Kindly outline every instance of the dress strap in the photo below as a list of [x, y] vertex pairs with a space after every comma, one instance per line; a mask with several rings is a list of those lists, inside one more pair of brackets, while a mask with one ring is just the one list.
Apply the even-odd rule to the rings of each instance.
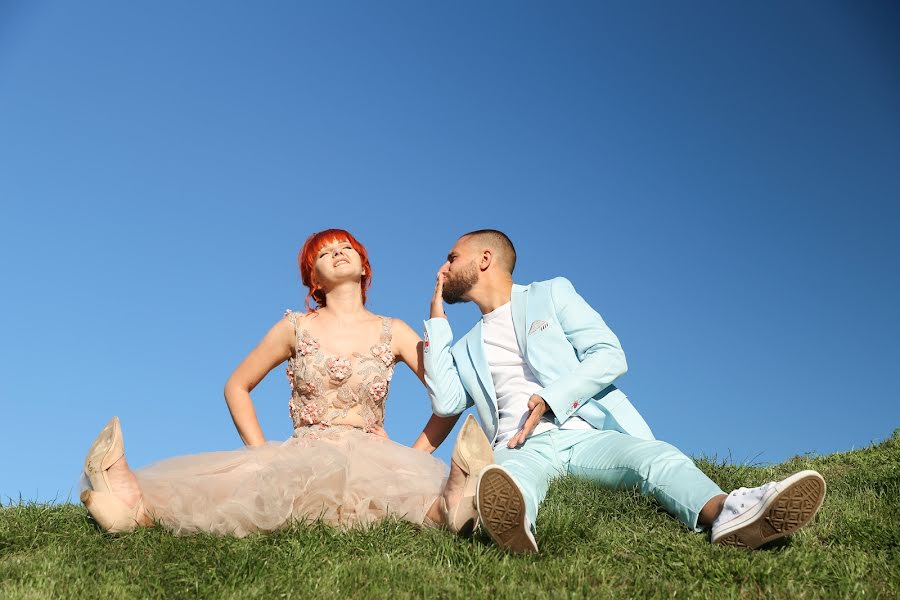
[[382, 330], [381, 334], [380, 341], [384, 343], [390, 344], [392, 337], [392, 326], [393, 318], [389, 317], [381, 317], [382, 321]]
[[286, 309], [283, 316], [289, 320], [293, 324], [295, 331], [295, 338], [298, 342], [301, 338], [302, 329], [299, 323], [299, 319], [303, 316], [294, 312], [290, 309]]

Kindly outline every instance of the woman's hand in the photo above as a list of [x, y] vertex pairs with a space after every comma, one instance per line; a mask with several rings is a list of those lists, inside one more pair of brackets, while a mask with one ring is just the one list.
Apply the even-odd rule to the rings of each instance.
[[389, 436], [385, 429], [381, 426], [376, 426], [369, 431], [372, 433], [387, 440], [391, 440]]

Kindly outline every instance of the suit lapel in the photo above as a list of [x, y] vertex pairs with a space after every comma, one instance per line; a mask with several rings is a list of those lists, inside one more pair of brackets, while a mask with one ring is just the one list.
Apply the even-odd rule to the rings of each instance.
[[482, 386], [487, 396], [494, 405], [496, 413], [496, 405], [497, 403], [496, 394], [491, 375], [484, 348], [482, 326], [482, 322], [480, 319], [467, 337], [467, 349], [476, 372]]
[[[542, 368], [540, 363], [541, 359], [540, 344], [537, 344], [533, 347], [529, 348], [528, 339], [528, 332], [531, 325], [535, 319], [535, 311], [539, 312], [541, 300], [540, 296], [536, 293], [531, 293], [531, 287], [522, 287], [521, 302], [522, 307], [520, 310], [523, 314], [521, 329], [524, 341], [523, 345], [526, 351], [523, 354], [529, 366], [536, 377], [541, 381], [543, 385], [548, 385], [552, 379], [548, 375]], [[517, 326], [517, 336], [520, 330]]]
[[511, 295], [511, 308], [512, 316], [516, 338], [519, 350], [522, 356], [526, 357], [526, 323], [527, 287], [514, 284]]

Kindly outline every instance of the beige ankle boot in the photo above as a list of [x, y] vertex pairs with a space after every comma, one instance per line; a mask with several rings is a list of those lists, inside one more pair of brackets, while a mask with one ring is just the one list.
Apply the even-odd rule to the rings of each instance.
[[149, 526], [152, 522], [143, 509], [143, 499], [134, 508], [130, 507], [113, 493], [108, 476], [108, 469], [125, 454], [121, 429], [118, 417], [113, 417], [96, 438], [88, 452], [84, 465], [84, 471], [93, 489], [81, 492], [80, 499], [103, 530], [113, 533], [132, 531], [138, 526]]
[[462, 471], [465, 477], [465, 483], [461, 485], [463, 491], [458, 503], [454, 506], [448, 506], [445, 496], [441, 496], [441, 502], [445, 515], [445, 521], [448, 528], [455, 533], [466, 535], [472, 532], [477, 522], [478, 514], [475, 503], [475, 499], [478, 476], [484, 468], [494, 462], [493, 452], [489, 442], [474, 418], [470, 413], [466, 419], [458, 435], [451, 459]]

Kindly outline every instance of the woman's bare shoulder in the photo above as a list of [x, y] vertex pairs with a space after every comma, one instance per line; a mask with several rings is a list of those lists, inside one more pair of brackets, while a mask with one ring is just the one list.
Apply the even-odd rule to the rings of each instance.
[[400, 336], [406, 338], [419, 338], [418, 334], [404, 321], [398, 318], [392, 318], [392, 330], [394, 336]]
[[307, 312], [299, 311], [295, 311], [291, 309], [285, 309], [282, 320], [295, 321], [304, 321], [313, 319], [317, 316], [317, 312], [313, 310], [305, 311]]
[[290, 332], [293, 334], [295, 330], [314, 319], [316, 314], [314, 311], [303, 312], [289, 309], [284, 311], [283, 317], [273, 326], [272, 330], [282, 332]]

